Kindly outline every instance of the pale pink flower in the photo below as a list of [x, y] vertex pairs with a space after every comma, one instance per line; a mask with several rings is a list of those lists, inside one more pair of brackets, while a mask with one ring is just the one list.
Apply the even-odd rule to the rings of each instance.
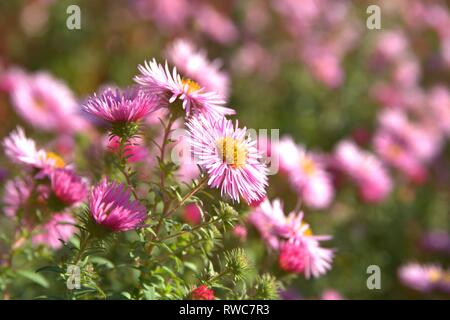
[[375, 50], [376, 58], [381, 59], [388, 62], [391, 62], [399, 59], [405, 55], [407, 51], [408, 47], [408, 41], [405, 35], [401, 31], [397, 30], [392, 30], [390, 31], [384, 31], [380, 34], [378, 39]]
[[25, 132], [21, 127], [17, 127], [17, 129], [9, 134], [2, 142], [7, 157], [14, 163], [23, 165], [30, 168], [34, 168], [43, 169], [47, 167], [64, 167], [64, 161], [57, 155], [51, 152], [47, 152], [41, 149], [37, 149], [35, 141], [25, 136]]
[[159, 27], [166, 30], [171, 31], [184, 28], [186, 26], [188, 19], [191, 15], [192, 11], [192, 5], [186, 0], [166, 0], [162, 1], [158, 0], [133, 0], [133, 4], [138, 14], [143, 17], [148, 19], [152, 19], [157, 25]]
[[261, 236], [266, 242], [270, 248], [277, 249], [279, 248], [279, 234], [280, 230], [284, 230], [286, 219], [283, 209], [283, 205], [279, 199], [274, 199], [272, 203], [266, 198], [258, 207], [254, 208], [249, 216], [249, 221], [259, 232]]
[[328, 289], [322, 292], [321, 300], [344, 300], [344, 297], [337, 291], [332, 289]]
[[215, 92], [219, 94], [225, 98], [228, 97], [229, 85], [229, 79], [227, 74], [220, 70], [222, 64], [219, 60], [209, 61], [204, 50], [197, 50], [190, 41], [183, 39], [178, 39], [167, 49], [167, 55], [170, 62], [175, 65], [182, 74], [196, 82], [207, 90]]
[[26, 179], [16, 178], [14, 180], [10, 180], [6, 182], [4, 189], [3, 202], [4, 208], [4, 212], [8, 217], [12, 217], [17, 214], [18, 210], [24, 206], [28, 200], [31, 194], [33, 186], [32, 182]]
[[330, 175], [325, 170], [324, 166], [319, 160], [317, 156], [305, 150], [303, 146], [295, 144], [292, 139], [288, 137], [284, 137], [276, 147], [274, 148], [279, 160], [280, 168], [287, 176], [291, 185], [292, 185], [306, 205], [312, 208], [321, 209], [328, 207], [333, 199], [334, 195], [334, 191]]
[[442, 85], [439, 85], [432, 88], [428, 94], [428, 103], [430, 107], [433, 117], [434, 121], [439, 125], [440, 129], [444, 131], [448, 137], [450, 134], [450, 93], [448, 89]]
[[65, 84], [48, 73], [43, 72], [39, 72], [34, 74], [28, 74], [14, 77], [10, 80], [15, 82], [11, 87], [11, 101], [17, 112], [23, 119], [38, 129], [68, 133], [79, 131], [87, 127], [87, 122], [82, 118], [78, 108], [78, 104], [73, 94]]
[[401, 267], [398, 272], [399, 277], [401, 282], [406, 285], [416, 290], [424, 292], [430, 292], [435, 289], [439, 282], [443, 273], [442, 267], [432, 264], [422, 265], [415, 263], [410, 263]]
[[75, 219], [69, 214], [65, 213], [57, 213], [52, 216], [50, 220], [39, 228], [38, 234], [34, 235], [32, 239], [33, 244], [43, 244], [48, 246], [54, 249], [58, 249], [62, 246], [63, 242], [67, 242], [72, 236], [75, 232], [75, 228], [74, 224], [76, 223]]
[[197, 162], [207, 173], [209, 177], [208, 185], [213, 188], [220, 188], [222, 196], [226, 194], [231, 197], [234, 201], [239, 201], [240, 196], [248, 203], [256, 201], [265, 196], [267, 184], [267, 166], [261, 162], [262, 157], [256, 147], [256, 141], [251, 139], [248, 135], [246, 127], [242, 129], [238, 127], [238, 122], [234, 127], [231, 120], [224, 118], [219, 119], [216, 121], [201, 116], [192, 118], [187, 124], [190, 136], [191, 150]]
[[200, 7], [193, 11], [196, 21], [201, 31], [202, 31], [214, 40], [222, 44], [229, 44], [235, 41], [239, 37], [239, 32], [232, 20], [231, 20], [212, 6], [203, 3]]
[[374, 147], [377, 154], [387, 163], [401, 172], [412, 181], [417, 183], [421, 183], [427, 178], [427, 171], [424, 165], [404, 146], [394, 140], [391, 135], [381, 129], [374, 137]]
[[234, 110], [223, 106], [225, 102], [221, 96], [217, 93], [208, 91], [203, 87], [191, 79], [183, 79], [177, 72], [176, 68], [173, 68], [171, 73], [167, 61], [164, 68], [153, 59], [150, 63], [146, 61], [144, 65], [138, 65], [140, 75], [135, 76], [134, 80], [139, 84], [145, 92], [160, 99], [161, 103], [172, 104], [178, 99], [182, 101], [182, 106], [188, 116], [192, 114], [196, 115], [201, 114], [215, 118], [219, 118], [226, 115], [236, 114]]
[[112, 123], [123, 123], [139, 121], [158, 108], [158, 100], [134, 88], [129, 89], [122, 92], [117, 89], [116, 90], [108, 88], [99, 95], [94, 94], [94, 96], [90, 97], [83, 106], [85, 111], [99, 118]]
[[357, 184], [361, 197], [368, 202], [379, 202], [385, 199], [392, 189], [392, 181], [381, 161], [373, 154], [367, 151], [362, 150], [352, 142], [347, 140], [342, 141], [336, 146], [334, 154], [334, 159], [338, 168], [351, 177], [353, 181]]
[[89, 201], [89, 206], [90, 212], [95, 222], [100, 225], [113, 231], [125, 231], [142, 227], [147, 216], [147, 211], [145, 207], [140, 204], [138, 200], [131, 200], [131, 190], [122, 184], [118, 184], [115, 182], [110, 183], [105, 179], [104, 179], [93, 188]]

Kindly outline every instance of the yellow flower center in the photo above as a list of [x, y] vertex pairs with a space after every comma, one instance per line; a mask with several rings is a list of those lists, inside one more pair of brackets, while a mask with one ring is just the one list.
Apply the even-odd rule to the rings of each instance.
[[230, 165], [234, 168], [239, 168], [245, 165], [247, 158], [247, 150], [241, 141], [239, 141], [230, 137], [220, 138], [217, 142], [217, 147], [219, 151], [222, 161]]
[[436, 282], [440, 280], [441, 278], [441, 273], [437, 270], [430, 270], [428, 274], [428, 276], [431, 282]]
[[201, 86], [196, 82], [190, 79], [182, 79], [182, 82], [183, 86], [188, 86], [188, 93], [196, 92], [197, 91], [201, 89]]
[[312, 175], [315, 172], [316, 168], [315, 164], [314, 163], [310, 158], [306, 157], [301, 160], [301, 167], [304, 172], [308, 175]]
[[305, 236], [312, 236], [313, 234], [311, 229], [309, 225], [305, 223], [302, 223], [302, 226], [307, 226], [307, 227], [304, 233]]
[[54, 166], [57, 168], [63, 168], [65, 167], [65, 163], [63, 159], [57, 154], [52, 152], [47, 152], [47, 157], [53, 160], [54, 160]]

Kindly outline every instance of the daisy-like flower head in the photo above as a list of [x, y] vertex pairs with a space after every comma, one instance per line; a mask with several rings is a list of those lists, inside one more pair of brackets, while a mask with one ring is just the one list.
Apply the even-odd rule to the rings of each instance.
[[125, 123], [136, 122], [145, 117], [150, 113], [154, 111], [158, 108], [158, 101], [153, 97], [135, 88], [131, 88], [121, 92], [121, 90], [108, 88], [99, 95], [94, 94], [83, 106], [85, 111], [108, 122], [115, 123]]
[[56, 154], [51, 152], [47, 152], [41, 149], [37, 149], [35, 141], [26, 137], [24, 131], [20, 126], [15, 131], [11, 132], [10, 135], [3, 140], [3, 145], [5, 153], [12, 162], [15, 163], [24, 165], [28, 167], [41, 169], [48, 167], [61, 168], [65, 166], [63, 159]]
[[231, 120], [224, 118], [213, 120], [201, 116], [190, 119], [187, 125], [190, 135], [191, 150], [198, 164], [206, 171], [209, 176], [208, 185], [213, 188], [220, 188], [222, 196], [227, 194], [234, 200], [239, 202], [240, 195], [247, 203], [251, 203], [260, 199], [265, 196], [267, 183], [267, 166], [261, 162], [262, 157], [256, 147], [256, 142], [247, 136], [247, 132], [246, 128], [240, 129], [237, 125], [234, 127]]
[[316, 238], [309, 236], [299, 239], [291, 240], [282, 244], [280, 248], [279, 264], [282, 269], [288, 272], [303, 273], [308, 280], [312, 276], [316, 278], [324, 274], [331, 269], [331, 265], [334, 255], [333, 250], [320, 247], [319, 241]]
[[113, 231], [125, 231], [142, 227], [147, 215], [147, 211], [145, 207], [140, 204], [138, 200], [130, 200], [131, 191], [122, 184], [118, 184], [115, 182], [110, 183], [104, 178], [100, 183], [93, 188], [89, 202], [89, 206], [92, 217], [97, 224]]
[[17, 113], [26, 121], [33, 126], [39, 129], [49, 131], [55, 131], [65, 133], [71, 133], [85, 129], [88, 123], [79, 115], [78, 111], [76, 98], [66, 84], [45, 72], [39, 72], [32, 74], [28, 74], [22, 71], [15, 71], [13, 70], [9, 80], [11, 81], [10, 85], [11, 101]]
[[302, 199], [306, 205], [312, 208], [321, 209], [325, 208], [329, 206], [334, 196], [334, 192], [330, 175], [326, 171], [323, 165], [316, 154], [309, 152], [301, 145], [296, 145], [290, 137], [284, 137], [274, 149], [279, 159], [282, 172], [286, 174], [290, 183]]
[[75, 228], [74, 224], [76, 223], [75, 219], [69, 214], [65, 213], [59, 213], [53, 215], [51, 219], [45, 224], [41, 227], [40, 231], [37, 235], [33, 236], [32, 241], [35, 245], [39, 244], [43, 244], [48, 246], [54, 249], [59, 249], [62, 245], [62, 241], [64, 242], [68, 241], [75, 232]]
[[228, 115], [235, 114], [235, 110], [222, 106], [226, 103], [218, 93], [208, 91], [199, 84], [193, 80], [181, 77], [177, 72], [176, 68], [173, 68], [171, 72], [167, 63], [163, 66], [158, 64], [154, 58], [151, 62], [145, 62], [144, 65], [139, 65], [138, 68], [140, 75], [135, 76], [134, 80], [141, 85], [143, 90], [152, 96], [158, 97], [160, 101], [164, 101], [167, 105], [173, 103], [178, 97], [182, 102], [182, 106], [185, 111], [187, 116], [201, 114], [214, 118], [219, 118]]
[[288, 231], [285, 229], [286, 221], [286, 216], [284, 215], [282, 203], [279, 199], [275, 199], [272, 203], [266, 198], [258, 207], [254, 208], [249, 217], [249, 222], [258, 230], [262, 237], [268, 245], [270, 247], [274, 249], [279, 249], [279, 235], [280, 231], [284, 233]]
[[443, 271], [441, 267], [436, 265], [431, 264], [427, 265], [422, 265], [415, 263], [410, 263], [401, 267], [398, 272], [399, 277], [401, 282], [406, 285], [416, 290], [424, 292], [430, 292], [438, 286], [440, 281], [442, 277]]
[[209, 61], [205, 52], [200, 50], [197, 50], [190, 41], [183, 39], [178, 39], [168, 48], [167, 53], [168, 58], [183, 74], [197, 82], [207, 90], [216, 92], [223, 97], [228, 97], [229, 81], [228, 76], [220, 70], [221, 63], [217, 60], [211, 62]]
[[80, 202], [84, 200], [87, 194], [87, 186], [83, 179], [75, 174], [76, 173], [69, 169], [55, 169], [50, 174], [51, 187], [53, 192], [59, 200], [68, 205], [72, 205]]

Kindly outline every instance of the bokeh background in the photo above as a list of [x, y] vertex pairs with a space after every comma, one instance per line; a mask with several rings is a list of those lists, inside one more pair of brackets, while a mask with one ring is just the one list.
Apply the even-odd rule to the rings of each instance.
[[[279, 128], [281, 135], [291, 135], [296, 142], [323, 153], [332, 153], [336, 144], [343, 139], [354, 139], [363, 149], [373, 150], [373, 137], [377, 130], [379, 112], [391, 108], [409, 108], [410, 104], [431, 112], [432, 89], [439, 85], [450, 98], [450, 13], [448, 1], [405, 0], [384, 1], [282, 0], [217, 1], [187, 0], [114, 0], [110, 1], [74, 0], [0, 1], [0, 74], [15, 66], [31, 72], [43, 70], [66, 82], [80, 101], [106, 84], [128, 86], [137, 72], [137, 65], [153, 57], [164, 62], [167, 47], [177, 38], [187, 39], [206, 52], [210, 60], [219, 59], [230, 80], [230, 105], [237, 110], [240, 123], [252, 128]], [[333, 235], [332, 245], [337, 251], [332, 271], [317, 280], [296, 280], [289, 292], [303, 298], [317, 298], [327, 289], [337, 290], [343, 297], [352, 299], [447, 298], [445, 293], [422, 294], [402, 284], [397, 275], [399, 266], [409, 262], [448, 264], [450, 253], [448, 234], [450, 223], [450, 153], [446, 133], [438, 151], [425, 165], [426, 177], [415, 182], [394, 168], [388, 169], [396, 184], [389, 196], [380, 203], [366, 203], [359, 196], [355, 187], [350, 183], [336, 179], [336, 198], [326, 210], [304, 210], [317, 233]], [[35, 129], [16, 113], [7, 91], [0, 94], [0, 137], [4, 137], [20, 123], [37, 141], [47, 141], [53, 134]], [[270, 197], [282, 197], [287, 208], [294, 208], [298, 197], [281, 176], [271, 177]], [[382, 272], [382, 286], [380, 290], [368, 290], [366, 268], [370, 265], [379, 265]], [[373, 3], [381, 7], [381, 29], [369, 30], [366, 25], [367, 7]], [[81, 30], [70, 30], [66, 27], [67, 7], [74, 4], [81, 8]], [[441, 236], [438, 248], [424, 245], [424, 237], [437, 230]], [[438, 102], [450, 111], [450, 100], [443, 97]], [[33, 296], [32, 285], [24, 288], [24, 296]], [[248, 243], [260, 241], [254, 231]], [[0, 166], [6, 168], [6, 159], [1, 155]]]

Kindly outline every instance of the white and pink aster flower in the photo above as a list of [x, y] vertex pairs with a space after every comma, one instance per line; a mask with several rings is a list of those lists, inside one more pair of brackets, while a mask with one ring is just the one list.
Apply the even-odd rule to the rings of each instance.
[[53, 215], [49, 221], [43, 225], [38, 229], [38, 233], [32, 237], [32, 242], [36, 245], [41, 244], [46, 245], [54, 249], [58, 249], [62, 247], [63, 242], [67, 242], [72, 236], [75, 232], [76, 228], [75, 227], [76, 220], [69, 214], [65, 213], [58, 213]]
[[131, 200], [131, 191], [122, 184], [119, 184], [115, 182], [110, 183], [105, 179], [104, 179], [93, 188], [89, 201], [89, 207], [92, 217], [97, 224], [113, 231], [125, 231], [135, 229], [142, 227], [147, 216], [147, 209], [137, 200]]
[[258, 151], [256, 147], [256, 141], [251, 139], [248, 135], [246, 128], [238, 128], [238, 122], [235, 127], [230, 119], [223, 118], [214, 120], [199, 116], [191, 119], [187, 124], [190, 136], [191, 151], [198, 164], [206, 171], [209, 177], [208, 185], [213, 188], [220, 188], [222, 196], [227, 195], [231, 197], [234, 201], [239, 201], [241, 196], [248, 204], [259, 200], [265, 196], [267, 184], [267, 167], [262, 161], [262, 156]]
[[26, 137], [24, 130], [20, 127], [17, 127], [17, 129], [9, 134], [2, 142], [7, 157], [14, 163], [23, 165], [30, 168], [34, 168], [43, 169], [49, 167], [64, 167], [64, 161], [57, 155], [51, 152], [47, 152], [42, 149], [37, 149], [35, 141]]
[[167, 54], [169, 61], [175, 65], [182, 74], [195, 81], [201, 86], [205, 87], [206, 90], [215, 92], [219, 94], [223, 97], [228, 97], [229, 85], [229, 79], [227, 74], [220, 70], [221, 64], [220, 60], [209, 61], [205, 51], [197, 50], [190, 41], [183, 39], [178, 39], [167, 49]]
[[225, 102], [219, 94], [214, 92], [208, 91], [196, 82], [190, 79], [182, 78], [177, 72], [175, 67], [171, 72], [166, 61], [165, 68], [159, 64], [154, 59], [139, 66], [140, 75], [135, 76], [134, 80], [141, 85], [142, 90], [151, 95], [158, 97], [161, 101], [166, 103], [167, 105], [173, 103], [178, 99], [182, 101], [182, 107], [185, 111], [187, 116], [201, 114], [215, 118], [219, 118], [226, 115], [236, 114], [234, 110], [223, 106]]
[[277, 153], [280, 165], [280, 169], [287, 175], [290, 183], [302, 199], [306, 205], [312, 208], [321, 209], [328, 207], [333, 199], [334, 195], [334, 190], [332, 184], [331, 177], [325, 169], [323, 165], [316, 155], [306, 151], [304, 146], [296, 145], [290, 137], [284, 137], [274, 149]]
[[268, 199], [264, 199], [259, 206], [253, 209], [248, 218], [249, 222], [257, 229], [263, 239], [271, 249], [279, 249], [279, 236], [281, 230], [285, 232], [286, 216], [284, 215], [283, 206], [279, 199], [274, 199], [271, 203]]

